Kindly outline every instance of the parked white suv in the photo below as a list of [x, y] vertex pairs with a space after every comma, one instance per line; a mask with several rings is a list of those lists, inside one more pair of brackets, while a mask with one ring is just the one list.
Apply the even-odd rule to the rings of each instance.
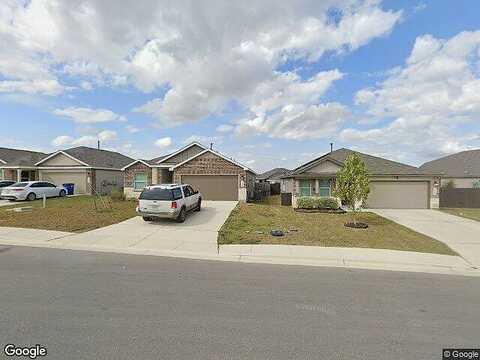
[[137, 209], [137, 213], [142, 216], [144, 221], [152, 221], [157, 218], [169, 218], [174, 219], [178, 222], [184, 222], [188, 211], [200, 211], [202, 198], [200, 193], [187, 184], [163, 184], [148, 186], [143, 190], [139, 197]]
[[11, 185], [7, 187], [3, 188], [0, 198], [10, 200], [27, 200], [32, 201], [36, 199], [41, 199], [45, 194], [45, 197], [64, 197], [67, 193], [65, 188], [57, 186], [49, 182], [39, 181], [29, 181], [27, 182], [18, 182]]

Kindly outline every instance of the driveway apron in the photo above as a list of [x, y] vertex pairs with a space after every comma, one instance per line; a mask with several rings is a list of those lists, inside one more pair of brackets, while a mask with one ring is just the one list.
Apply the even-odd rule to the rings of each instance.
[[371, 211], [386, 218], [445, 243], [455, 251], [474, 267], [480, 268], [480, 222], [448, 214], [438, 210], [406, 209], [372, 209]]

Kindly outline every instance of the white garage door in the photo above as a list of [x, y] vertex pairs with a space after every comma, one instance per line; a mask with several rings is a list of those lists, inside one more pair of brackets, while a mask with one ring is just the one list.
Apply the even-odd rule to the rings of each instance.
[[87, 187], [86, 180], [86, 172], [54, 172], [42, 171], [42, 179], [45, 181], [51, 182], [58, 186], [61, 186], [66, 183], [71, 183], [75, 184], [74, 194], [87, 194], [86, 187]]
[[367, 207], [372, 208], [399, 209], [424, 209], [429, 208], [429, 182], [423, 181], [372, 181], [370, 184], [370, 193], [367, 200]]

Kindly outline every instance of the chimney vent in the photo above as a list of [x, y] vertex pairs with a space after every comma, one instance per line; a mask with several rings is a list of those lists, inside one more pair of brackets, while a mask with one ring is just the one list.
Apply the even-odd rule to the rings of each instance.
[[213, 150], [213, 143], [210, 143], [210, 150]]
[[333, 152], [333, 147], [334, 143], [332, 141], [330, 144], [330, 152]]
[[97, 143], [97, 149], [100, 150], [100, 140], [98, 140]]

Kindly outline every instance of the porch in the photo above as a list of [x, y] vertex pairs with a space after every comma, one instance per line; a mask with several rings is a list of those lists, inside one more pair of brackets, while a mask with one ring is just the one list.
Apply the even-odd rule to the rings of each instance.
[[20, 182], [30, 181], [34, 181], [38, 180], [38, 170], [34, 168], [0, 168], [0, 180], [8, 180]]

